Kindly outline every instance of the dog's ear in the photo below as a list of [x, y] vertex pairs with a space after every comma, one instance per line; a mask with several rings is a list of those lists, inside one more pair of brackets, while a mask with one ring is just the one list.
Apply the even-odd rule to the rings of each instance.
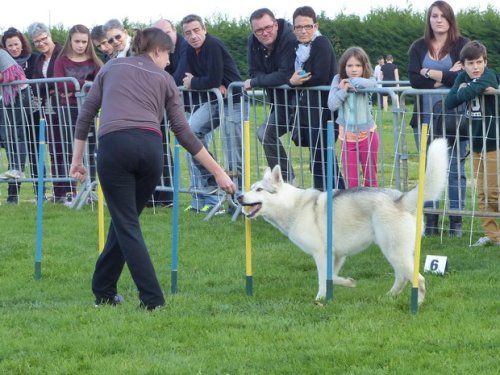
[[279, 184], [283, 183], [283, 181], [281, 173], [281, 169], [279, 165], [278, 164], [274, 166], [272, 172], [272, 177], [273, 183]]
[[270, 167], [266, 167], [265, 171], [264, 172], [263, 178], [266, 179], [272, 178], [271, 177], [271, 169]]

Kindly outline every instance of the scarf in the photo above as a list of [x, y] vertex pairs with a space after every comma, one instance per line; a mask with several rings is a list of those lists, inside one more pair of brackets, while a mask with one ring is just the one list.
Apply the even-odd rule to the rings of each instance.
[[321, 34], [318, 29], [313, 36], [312, 40], [309, 42], [305, 44], [300, 43], [296, 49], [295, 70], [302, 70], [305, 63], [308, 59], [310, 55], [312, 41], [313, 42], [317, 36], [321, 35]]
[[28, 55], [17, 57], [19, 58], [14, 58], [14, 59], [20, 66], [24, 67], [24, 66], [30, 58], [31, 56], [31, 54], [26, 54]]
[[[7, 51], [0, 49], [0, 71], [2, 74], [2, 79], [1, 83], [6, 84], [15, 81], [22, 80], [26, 80], [26, 77], [24, 71], [20, 65], [10, 56]], [[2, 86], [2, 95], [4, 104], [7, 105], [14, 101], [20, 88], [19, 85], [12, 85], [8, 86]]]
[[122, 57], [126, 57], [128, 56], [128, 52], [131, 46], [131, 37], [129, 36], [127, 36], [127, 40], [125, 48], [122, 50], [117, 52], [116, 57], [118, 58]]

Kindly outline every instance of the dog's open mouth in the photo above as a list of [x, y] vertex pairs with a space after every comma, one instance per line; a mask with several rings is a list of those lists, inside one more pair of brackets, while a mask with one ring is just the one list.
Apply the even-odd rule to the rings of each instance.
[[262, 206], [262, 204], [261, 202], [257, 202], [255, 203], [247, 204], [243, 204], [243, 206], [247, 207], [251, 207], [250, 212], [247, 212], [243, 211], [246, 217], [251, 219], [252, 218], [259, 212]]

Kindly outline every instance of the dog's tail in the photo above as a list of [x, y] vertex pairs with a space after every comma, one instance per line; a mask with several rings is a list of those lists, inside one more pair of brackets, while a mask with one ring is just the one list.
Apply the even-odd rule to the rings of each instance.
[[[424, 201], [434, 201], [439, 199], [447, 186], [448, 160], [448, 146], [446, 138], [437, 138], [429, 146], [427, 155], [424, 190]], [[403, 196], [403, 202], [409, 211], [414, 211], [416, 208], [418, 200], [418, 185], [416, 187]]]

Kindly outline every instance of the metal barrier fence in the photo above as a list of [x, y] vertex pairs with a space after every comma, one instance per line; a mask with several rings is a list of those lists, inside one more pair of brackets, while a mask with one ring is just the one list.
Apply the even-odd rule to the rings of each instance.
[[[70, 202], [76, 192], [76, 185], [74, 181], [69, 175], [69, 168], [73, 146], [74, 126], [80, 105], [80, 84], [73, 78], [53, 78], [32, 80], [21, 82], [13, 82], [8, 85], [1, 85], [5, 89], [22, 88], [14, 101], [8, 104], [1, 102], [0, 115], [0, 133], [1, 145], [5, 152], [0, 153], [1, 182], [6, 182], [8, 186], [7, 193], [7, 202], [12, 203], [18, 203], [21, 186], [25, 182], [34, 187], [33, 194], [26, 194], [32, 197], [37, 194], [36, 181], [38, 177], [38, 169], [41, 163], [50, 166], [44, 179], [45, 183], [51, 186], [53, 193], [50, 198], [55, 202], [62, 203]], [[38, 160], [39, 126], [41, 117], [45, 119], [47, 124], [46, 138], [49, 152], [46, 160]], [[92, 176], [96, 176], [92, 160], [87, 160], [88, 165], [92, 165]], [[91, 135], [89, 144], [95, 143], [95, 138]], [[50, 187], [46, 186], [44, 191]]]
[[[438, 202], [427, 203], [424, 207], [424, 212], [436, 214], [451, 215], [489, 217], [500, 217], [500, 213], [483, 211], [478, 207], [476, 182], [479, 171], [474, 167], [476, 155], [472, 151], [472, 145], [475, 141], [473, 129], [473, 118], [465, 107], [458, 107], [450, 111], [445, 110], [438, 102], [444, 102], [448, 89], [417, 90], [409, 88], [403, 91], [400, 98], [402, 109], [399, 113], [399, 129], [401, 136], [399, 151], [400, 155], [403, 186], [403, 190], [408, 189], [408, 185], [411, 180], [412, 170], [410, 165], [412, 149], [418, 152], [422, 123], [429, 122], [429, 138], [444, 137], [448, 139], [450, 157], [448, 187], [444, 207], [440, 208]], [[493, 115], [481, 116], [482, 134], [487, 134], [491, 127], [496, 145], [496, 150], [500, 150], [500, 113], [499, 108], [500, 90], [493, 93], [482, 95], [475, 99], [470, 110], [484, 108], [488, 97], [493, 98], [494, 102], [494, 108]], [[493, 154], [497, 172], [495, 176], [497, 186], [500, 186], [500, 151]], [[490, 192], [490, 196], [498, 201], [492, 203], [500, 208], [500, 202], [497, 194]], [[482, 137], [478, 140], [484, 149], [486, 143], [486, 137]], [[411, 136], [406, 133], [411, 128]]]
[[[326, 121], [333, 119], [333, 114], [325, 106], [330, 87], [294, 88], [284, 86], [268, 90], [242, 91], [243, 82], [234, 82], [228, 89], [227, 98], [223, 98], [219, 90], [195, 91], [180, 89], [185, 105], [186, 116], [191, 126], [199, 126], [196, 131], [216, 160], [223, 165], [241, 190], [242, 172], [242, 122], [248, 118], [252, 126], [251, 152], [252, 156], [251, 180], [259, 179], [267, 163], [281, 163], [284, 178], [298, 186], [326, 188]], [[22, 81], [29, 84], [15, 103], [1, 106], [0, 123], [0, 135], [3, 149], [0, 155], [0, 194], [13, 204], [19, 199], [35, 201], [38, 167], [42, 161], [48, 166], [45, 178], [47, 198], [53, 201], [75, 206], [76, 184], [69, 175], [69, 169], [76, 116], [90, 86], [89, 83], [80, 88], [77, 81], [71, 78]], [[377, 164], [378, 186], [406, 190], [416, 183], [418, 143], [410, 140], [408, 134], [410, 118], [415, 111], [418, 119], [414, 134], [418, 136], [421, 122], [429, 120], [432, 139], [435, 131], [433, 124], [434, 113], [429, 108], [434, 95], [445, 97], [447, 90], [416, 90], [406, 86], [407, 82], [400, 82], [399, 87], [381, 87], [362, 91], [370, 94], [374, 103], [372, 113], [380, 140]], [[189, 156], [182, 160], [180, 192], [192, 194], [191, 205], [202, 204], [203, 196], [210, 195], [213, 182]], [[172, 202], [173, 163], [172, 159], [173, 139], [168, 130], [168, 117], [166, 113], [163, 125], [164, 143], [164, 171], [151, 205]], [[453, 204], [444, 203], [445, 208], [427, 207], [425, 212], [437, 212], [452, 214], [499, 216], [495, 214], [479, 212], [474, 201], [475, 194], [458, 189], [458, 197], [452, 197]], [[468, 180], [470, 187], [475, 178], [471, 158], [467, 158], [466, 147], [472, 140], [470, 131], [466, 146], [454, 145], [458, 156], [452, 159], [450, 170], [456, 171], [457, 181]], [[95, 197], [92, 193], [95, 183], [95, 130], [91, 132], [85, 162], [90, 171], [89, 180], [80, 190], [91, 203]], [[45, 161], [38, 160], [37, 145], [38, 135], [37, 131], [40, 118], [46, 118], [48, 155]], [[384, 113], [380, 104], [382, 95], [389, 95], [393, 104], [390, 113]], [[493, 124], [497, 130], [497, 145], [500, 138], [498, 134], [499, 112], [497, 91]], [[334, 185], [339, 183], [338, 176], [343, 172], [339, 162]], [[220, 209], [225, 196], [215, 194]], [[337, 157], [341, 156], [340, 142], [336, 142]], [[460, 114], [443, 112], [442, 116], [460, 116]], [[497, 155], [497, 167], [500, 175], [500, 162]], [[36, 188], [30, 194], [28, 186]], [[22, 175], [15, 175], [15, 171], [21, 171]], [[445, 200], [450, 200], [449, 192]]]
[[[275, 143], [268, 145], [276, 150], [276, 159], [281, 159], [287, 160], [288, 165], [282, 161], [282, 170], [287, 170], [288, 174], [284, 173], [284, 179], [291, 181], [297, 186], [322, 188], [326, 186], [326, 152], [326, 121], [334, 119], [333, 114], [326, 106], [326, 98], [322, 101], [323, 106], [318, 105], [320, 95], [328, 96], [330, 86], [311, 87], [306, 89], [296, 88], [291, 89], [287, 85], [271, 90], [270, 97], [276, 97], [281, 89], [291, 95], [284, 95], [283, 104], [278, 105], [269, 100], [268, 95], [260, 90], [247, 93], [249, 105], [249, 118], [254, 132], [252, 136], [252, 158], [254, 162], [252, 170], [252, 179], [259, 179], [267, 163], [264, 151], [262, 137], [259, 133], [265, 125], [279, 123], [282, 129], [272, 131], [280, 133], [275, 134], [273, 141], [279, 138], [281, 143]], [[395, 151], [395, 147], [380, 147], [378, 154], [379, 186], [384, 187], [396, 187], [400, 185], [399, 162], [394, 158], [399, 156]], [[397, 125], [399, 118], [399, 109], [395, 106], [389, 116], [391, 120], [384, 119], [382, 108], [375, 105], [373, 109], [373, 118], [377, 127], [382, 144], [392, 143], [391, 139], [398, 140]], [[405, 88], [378, 88], [370, 90], [359, 90], [373, 94], [373, 103], [381, 101], [382, 95], [389, 95], [394, 102], [398, 102], [398, 93]], [[340, 143], [337, 141], [337, 159], [340, 155]], [[307, 144], [311, 139], [315, 140], [315, 144]], [[334, 176], [338, 176], [338, 171], [334, 171]], [[313, 162], [319, 165], [314, 169]], [[338, 178], [333, 184], [337, 187]], [[337, 168], [341, 168], [339, 160]]]

